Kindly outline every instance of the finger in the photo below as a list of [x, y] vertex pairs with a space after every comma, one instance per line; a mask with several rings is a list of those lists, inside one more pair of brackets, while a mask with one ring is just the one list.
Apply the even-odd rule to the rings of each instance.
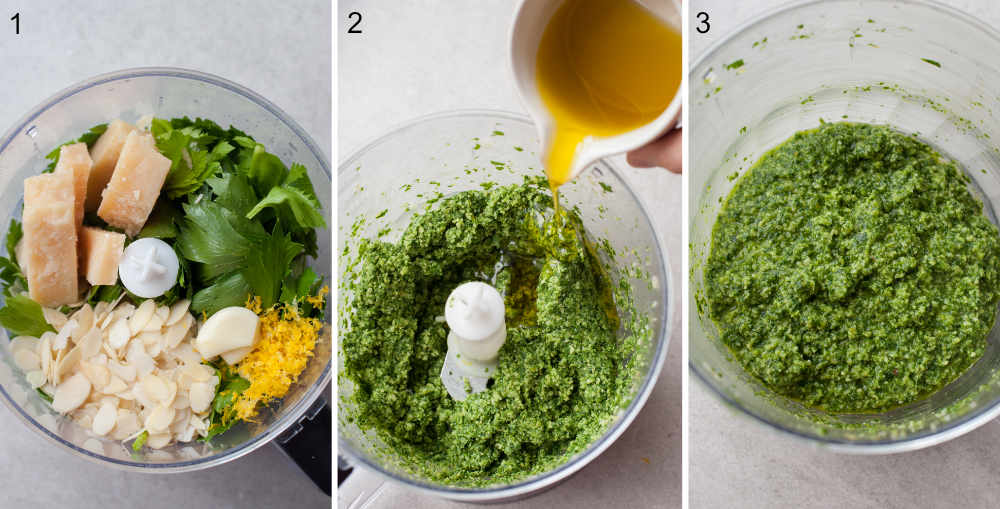
[[645, 168], [658, 166], [675, 173], [682, 173], [682, 129], [674, 129], [659, 139], [645, 146], [628, 153], [627, 158], [628, 163], [635, 167]]

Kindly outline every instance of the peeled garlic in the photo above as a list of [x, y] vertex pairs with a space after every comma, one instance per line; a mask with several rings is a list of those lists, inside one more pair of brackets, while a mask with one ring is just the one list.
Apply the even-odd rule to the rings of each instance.
[[232, 306], [219, 310], [205, 321], [201, 328], [195, 341], [195, 347], [205, 359], [211, 359], [225, 352], [240, 348], [253, 346], [259, 338], [258, 317], [253, 311], [242, 307]]

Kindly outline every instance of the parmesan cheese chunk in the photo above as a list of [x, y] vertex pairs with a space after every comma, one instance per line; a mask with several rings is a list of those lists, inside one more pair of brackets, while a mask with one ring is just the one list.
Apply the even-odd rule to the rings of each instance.
[[112, 285], [116, 283], [118, 275], [118, 268], [124, 248], [126, 235], [119, 233], [87, 226], [82, 228], [80, 235], [80, 251], [81, 269], [90, 285]]
[[137, 128], [120, 120], [114, 120], [92, 147], [90, 153], [93, 162], [93, 166], [87, 186], [86, 211], [96, 211], [101, 201], [101, 194], [110, 180], [122, 149], [128, 135]]
[[23, 260], [19, 260], [26, 268], [29, 296], [44, 307], [56, 307], [78, 301], [77, 260], [77, 231], [75, 219], [74, 176], [69, 171], [28, 177], [24, 182], [24, 206], [22, 218], [24, 235]]
[[74, 216], [77, 229], [81, 228], [88, 187], [88, 182], [93, 163], [85, 143], [80, 143], [61, 146], [58, 163], [55, 168], [55, 173], [69, 172], [73, 175], [74, 189]]
[[171, 160], [158, 153], [152, 134], [135, 131], [128, 134], [110, 181], [103, 192], [100, 206], [96, 214], [109, 224], [123, 229], [130, 236], [135, 236], [141, 229], [148, 217], [157, 199], [171, 165]]

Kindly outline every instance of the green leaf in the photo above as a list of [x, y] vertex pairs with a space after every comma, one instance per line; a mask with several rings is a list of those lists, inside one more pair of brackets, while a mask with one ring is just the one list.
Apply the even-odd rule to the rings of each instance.
[[281, 294], [280, 301], [286, 303], [290, 304], [303, 297], [312, 295], [322, 280], [318, 274], [310, 267], [306, 267], [303, 271], [301, 275], [286, 282], [283, 286]]
[[91, 128], [77, 139], [66, 142], [57, 147], [44, 157], [52, 162], [44, 169], [42, 173], [49, 173], [53, 171], [58, 163], [60, 153], [60, 149], [64, 146], [82, 142], [86, 144], [90, 149], [107, 129], [107, 124], [100, 124]]
[[38, 393], [41, 398], [49, 403], [53, 403], [53, 397], [45, 392], [40, 388], [36, 388], [36, 392]]
[[[174, 199], [184, 195], [189, 194], [200, 189], [205, 180], [215, 174], [221, 172], [221, 167], [216, 154], [192, 149], [183, 149], [181, 158], [173, 162], [171, 169], [167, 176], [162, 190], [169, 198]], [[218, 146], [232, 150], [230, 145], [223, 143]], [[178, 132], [174, 130], [175, 138]]]
[[113, 302], [125, 291], [124, 287], [117, 283], [114, 285], [98, 285], [92, 286], [89, 290], [85, 300], [92, 306], [99, 302]]
[[12, 219], [10, 223], [6, 237], [6, 245], [8, 256], [14, 263], [18, 263], [16, 257], [16, 245], [23, 237], [23, 231], [22, 226], [16, 219]]
[[251, 219], [267, 208], [274, 208], [277, 214], [288, 230], [308, 230], [325, 227], [326, 223], [324, 218], [320, 211], [321, 207], [312, 184], [305, 167], [295, 162], [281, 184], [271, 188], [265, 196], [246, 216]]
[[250, 286], [241, 273], [235, 272], [221, 277], [213, 284], [195, 293], [192, 299], [191, 308], [196, 314], [205, 313], [210, 316], [220, 309], [231, 306], [243, 306], [250, 295]]
[[230, 366], [221, 359], [214, 363], [205, 363], [214, 368], [219, 379], [218, 387], [212, 403], [209, 418], [210, 423], [207, 435], [201, 441], [207, 441], [231, 428], [237, 421], [228, 410], [233, 404], [237, 396], [250, 387], [250, 382], [237, 374]]
[[285, 185], [293, 186], [301, 190], [316, 208], [320, 208], [320, 205], [310, 178], [309, 178], [307, 169], [302, 165], [298, 163], [293, 163], [286, 180]]
[[227, 133], [214, 123], [201, 123], [208, 131], [187, 119], [168, 122], [161, 119], [154, 119], [150, 129], [156, 140], [157, 148], [163, 155], [171, 160], [171, 168], [166, 178], [162, 192], [172, 199], [195, 192], [203, 185], [206, 179], [222, 171], [221, 162], [236, 148], [220, 137], [224, 137]]
[[164, 239], [175, 238], [178, 234], [177, 224], [181, 218], [180, 210], [170, 201], [161, 198], [155, 205], [147, 221], [138, 235], [139, 238], [145, 238], [150, 237]]
[[246, 176], [239, 174], [230, 174], [223, 177], [217, 177], [209, 178], [206, 182], [217, 197], [214, 201], [240, 216], [245, 216], [254, 206], [258, 202], [258, 198]]
[[46, 331], [56, 332], [52, 326], [46, 322], [40, 305], [29, 297], [17, 294], [6, 299], [6, 304], [0, 311], [0, 325], [7, 329], [15, 336], [28, 336], [39, 337]]
[[244, 278], [249, 284], [253, 294], [259, 296], [263, 307], [268, 309], [276, 302], [280, 294], [281, 286], [286, 276], [290, 272], [291, 262], [303, 249], [302, 245], [292, 241], [289, 235], [284, 234], [279, 223], [267, 240], [250, 251], [247, 261], [247, 266], [242, 272]]
[[184, 205], [185, 215], [175, 247], [182, 255], [189, 260], [203, 264], [200, 274], [206, 281], [210, 281], [223, 274], [243, 269], [246, 265], [246, 257], [255, 245], [263, 241], [266, 234], [261, 226], [231, 212], [220, 205], [203, 199], [197, 203]]
[[132, 449], [134, 452], [138, 452], [142, 449], [146, 442], [148, 438], [149, 432], [144, 430], [141, 434], [139, 434], [135, 440], [132, 445]]
[[249, 381], [235, 374], [235, 376], [224, 383], [222, 388], [213, 399], [212, 408], [214, 412], [222, 414], [232, 405], [236, 397], [252, 385]]
[[270, 207], [276, 208], [281, 212], [281, 207], [288, 207], [284, 210], [290, 211], [295, 220], [288, 226], [300, 229], [322, 228], [326, 226], [325, 220], [317, 208], [300, 188], [289, 186], [273, 187], [265, 198], [258, 203], [251, 211], [247, 213], [246, 217], [252, 219], [263, 210]]
[[244, 148], [240, 154], [240, 173], [246, 175], [250, 180], [258, 196], [264, 196], [273, 188], [279, 185], [287, 176], [288, 170], [278, 157], [267, 152], [262, 144], [256, 143], [252, 150]]
[[10, 296], [19, 290], [27, 290], [27, 284], [26, 278], [20, 267], [16, 257], [16, 246], [23, 236], [22, 225], [17, 221], [12, 219], [7, 232], [6, 243], [8, 257], [0, 257], [0, 279], [3, 283], [3, 295]]

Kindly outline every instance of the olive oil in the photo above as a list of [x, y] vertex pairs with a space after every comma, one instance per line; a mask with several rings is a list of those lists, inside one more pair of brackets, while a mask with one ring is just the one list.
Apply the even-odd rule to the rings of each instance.
[[681, 34], [633, 0], [567, 0], [555, 13], [543, 33], [536, 60], [536, 84], [543, 102], [554, 120], [554, 136], [545, 151], [544, 163], [553, 193], [570, 178], [572, 160], [579, 144], [587, 137], [609, 137], [627, 132], [653, 121], [668, 107], [681, 81]]

